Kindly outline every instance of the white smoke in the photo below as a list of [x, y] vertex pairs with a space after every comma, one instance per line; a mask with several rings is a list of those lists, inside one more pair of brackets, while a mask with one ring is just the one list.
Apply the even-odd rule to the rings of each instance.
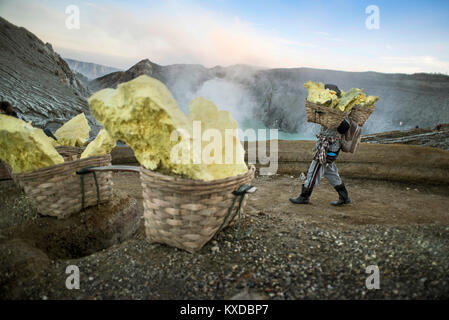
[[225, 110], [229, 112], [234, 119], [241, 125], [244, 120], [250, 119], [256, 104], [249, 91], [239, 84], [233, 83], [226, 80], [216, 78], [205, 82], [193, 95], [192, 98], [199, 97], [201, 96], [210, 100], [221, 110]]
[[210, 100], [216, 105], [219, 110], [227, 110], [241, 127], [245, 120], [251, 120], [253, 112], [257, 105], [255, 100], [252, 96], [248, 89], [237, 83], [226, 80], [225, 79], [215, 78], [205, 81], [199, 88], [193, 89], [191, 87], [184, 78], [180, 78], [170, 86], [173, 94], [177, 100], [181, 109], [188, 115], [189, 113], [189, 104], [194, 98], [203, 97]]

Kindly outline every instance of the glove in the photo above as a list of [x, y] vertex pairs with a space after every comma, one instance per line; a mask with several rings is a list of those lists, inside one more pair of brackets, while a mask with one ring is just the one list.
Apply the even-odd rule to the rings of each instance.
[[343, 135], [344, 134], [351, 128], [351, 126], [348, 120], [345, 118], [340, 124], [338, 128], [337, 127], [337, 132]]

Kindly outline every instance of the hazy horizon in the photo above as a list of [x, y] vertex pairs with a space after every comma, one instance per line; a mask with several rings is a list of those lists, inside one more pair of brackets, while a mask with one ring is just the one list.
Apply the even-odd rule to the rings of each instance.
[[[386, 73], [449, 73], [449, 3], [445, 1], [410, 1], [406, 3], [378, 1], [318, 1], [286, 0], [282, 1], [188, 0], [149, 1], [137, 0], [123, 2], [109, 1], [2, 0], [0, 4], [0, 15], [15, 25], [24, 27], [35, 34], [45, 42], [49, 42], [61, 56], [81, 61], [94, 63], [126, 70], [139, 61], [147, 58], [160, 65], [183, 64], [200, 64], [209, 67], [242, 64], [265, 68], [296, 68], [300, 67], [355, 72], [372, 71]], [[78, 27], [68, 27], [67, 21], [73, 24], [73, 4], [78, 10]], [[376, 6], [378, 15], [373, 10], [372, 5]]]
[[[333, 71], [355, 73], [366, 73], [370, 72], [388, 74], [406, 74], [410, 75], [418, 73], [434, 74], [438, 74], [449, 75], [449, 73], [439, 72], [416, 72], [412, 73], [396, 72], [381, 72], [372, 70], [354, 71], [343, 70], [322, 68], [316, 68], [300, 66], [293, 67], [277, 68], [273, 68], [256, 66], [248, 64], [231, 64], [229, 65], [218, 65], [210, 67], [205, 67], [209, 69], [216, 67], [222, 67], [226, 68], [240, 65], [250, 67], [263, 69], [267, 70], [274, 69], [297, 69], [306, 68], [319, 70], [326, 71]], [[79, 59], [67, 56], [60, 56], [64, 59], [68, 59], [73, 60], [84, 63], [90, 63], [105, 66], [103, 67], [108, 67], [120, 69], [120, 71], [126, 71], [138, 63], [143, 60], [148, 60], [157, 65], [164, 66], [175, 65], [173, 64], [162, 64], [149, 58], [146, 58], [139, 60], [125, 68], [121, 68], [113, 65], [107, 65], [103, 63], [99, 62], [79, 60]], [[175, 64], [190, 65], [203, 65], [196, 63], [177, 63]]]

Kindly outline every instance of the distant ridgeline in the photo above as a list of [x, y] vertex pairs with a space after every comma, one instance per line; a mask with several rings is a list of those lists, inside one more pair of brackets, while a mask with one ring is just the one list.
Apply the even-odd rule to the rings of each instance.
[[120, 71], [120, 69], [112, 67], [102, 65], [88, 62], [83, 62], [71, 59], [65, 58], [64, 59], [72, 70], [81, 74], [88, 78], [89, 80], [104, 76], [105, 75], [114, 72]]
[[[298, 132], [308, 136], [317, 129], [317, 125], [307, 123], [304, 104], [307, 94], [304, 83], [310, 80], [335, 84], [341, 89], [360, 88], [368, 95], [379, 96], [375, 111], [364, 125], [363, 132], [370, 133], [419, 127], [433, 127], [439, 123], [449, 122], [449, 76], [441, 74], [389, 74], [373, 72], [349, 72], [303, 68], [277, 69], [259, 69], [249, 66], [238, 65], [227, 67], [206, 68], [200, 65], [176, 65], [160, 66], [148, 60], [142, 60], [127, 71], [112, 73], [91, 81], [88, 86], [94, 91], [102, 88], [111, 87], [145, 73], [164, 82], [186, 111], [190, 100], [194, 97], [200, 95], [212, 100], [219, 106], [233, 112], [240, 125], [246, 120], [262, 121], [267, 128], [276, 128], [288, 133]], [[237, 86], [242, 90], [233, 90]]]
[[68, 59], [64, 61], [52, 48], [50, 44], [43, 42], [26, 29], [18, 27], [0, 17], [0, 44], [3, 50], [0, 56], [0, 99], [10, 101], [26, 121], [32, 120], [34, 126], [56, 128], [79, 113], [84, 111], [93, 129], [91, 135], [96, 135], [100, 126], [92, 117], [87, 105], [87, 99], [93, 92], [106, 87], [114, 88], [120, 83], [128, 81], [144, 73], [166, 84], [183, 110], [187, 113], [189, 101], [198, 96], [203, 96], [213, 101], [219, 108], [230, 111], [241, 127], [253, 123], [261, 123], [268, 128], [276, 128], [287, 133], [297, 133], [311, 138], [317, 129], [317, 124], [307, 123], [304, 104], [308, 93], [303, 84], [309, 80], [335, 84], [341, 89], [360, 88], [368, 95], [374, 95], [379, 97], [375, 110], [363, 127], [363, 134], [418, 127], [433, 127], [439, 123], [449, 123], [449, 76], [438, 74], [388, 74], [373, 72], [349, 72], [304, 68], [276, 69], [264, 69], [243, 65], [207, 68], [201, 65], [181, 64], [162, 66], [145, 59], [125, 71], [110, 67]]

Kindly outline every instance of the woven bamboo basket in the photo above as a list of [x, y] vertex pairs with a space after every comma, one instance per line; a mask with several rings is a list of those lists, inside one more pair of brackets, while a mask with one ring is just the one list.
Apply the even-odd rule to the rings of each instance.
[[[82, 175], [77, 174], [76, 172], [86, 167], [95, 166], [107, 166], [111, 164], [111, 157], [108, 153], [107, 155], [96, 156], [78, 160], [71, 161], [47, 167], [29, 173], [11, 174], [14, 180], [24, 191], [29, 198], [33, 207], [43, 215], [54, 216], [60, 218], [65, 218], [72, 214], [80, 211], [87, 207], [108, 201], [112, 198], [112, 174], [108, 172], [91, 173]], [[84, 197], [82, 191], [84, 188]]]
[[[193, 253], [201, 249], [218, 231], [234, 222], [236, 216], [238, 204], [229, 212], [236, 196], [232, 192], [238, 189], [241, 185], [250, 183], [254, 176], [256, 167], [252, 166], [246, 173], [232, 177], [211, 181], [193, 180], [164, 175], [142, 168], [140, 174], [143, 191], [144, 216], [145, 228], [147, 239], [151, 242], [163, 243]], [[246, 206], [247, 195], [243, 196], [241, 210]]]
[[[55, 148], [59, 154], [63, 157], [65, 162], [69, 161], [78, 160], [80, 157], [84, 149], [79, 147], [63, 146], [59, 146]], [[5, 163], [0, 160], [0, 180], [7, 180], [12, 179], [11, 172], [11, 168]]]
[[374, 109], [363, 107], [359, 105], [355, 105], [351, 110], [349, 117], [349, 119], [355, 121], [359, 126], [363, 126], [363, 125], [372, 113], [373, 113]]
[[80, 159], [80, 157], [81, 155], [84, 150], [84, 148], [68, 146], [59, 146], [55, 148], [62, 157], [63, 155], [64, 161], [71, 161]]
[[10, 169], [8, 165], [0, 160], [0, 180], [8, 180], [12, 179], [10, 172]]
[[343, 112], [337, 109], [331, 108], [324, 106], [312, 103], [306, 100], [305, 102], [307, 118], [307, 121], [320, 124], [328, 128], [333, 129], [337, 129], [343, 120], [348, 116], [349, 112]]

